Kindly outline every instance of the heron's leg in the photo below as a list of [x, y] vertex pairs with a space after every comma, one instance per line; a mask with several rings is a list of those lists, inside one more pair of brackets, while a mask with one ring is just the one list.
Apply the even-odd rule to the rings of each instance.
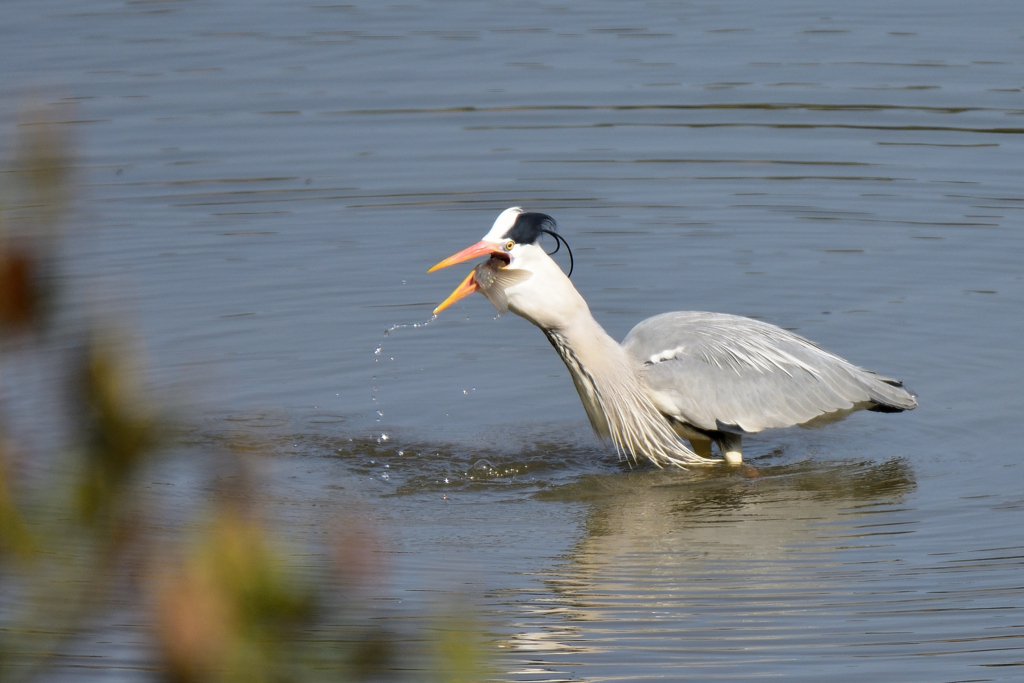
[[711, 439], [702, 439], [691, 437], [689, 439], [693, 451], [699, 456], [705, 458], [711, 458], [711, 446], [712, 442]]
[[738, 465], [742, 463], [741, 440], [741, 435], [725, 432], [718, 432], [714, 439], [718, 446], [726, 463], [732, 465]]

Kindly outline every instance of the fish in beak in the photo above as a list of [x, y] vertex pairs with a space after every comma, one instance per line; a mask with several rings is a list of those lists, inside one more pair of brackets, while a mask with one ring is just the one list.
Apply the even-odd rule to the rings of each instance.
[[509, 256], [500, 246], [486, 241], [481, 241], [445, 259], [428, 270], [430, 272], [474, 258], [487, 255], [491, 257], [487, 261], [476, 266], [448, 298], [432, 311], [435, 315], [457, 301], [480, 290], [488, 298], [501, 314], [508, 310], [504, 290], [509, 287], [528, 278], [530, 274], [524, 271], [502, 271], [509, 262]]
[[[427, 272], [429, 273], [439, 269], [481, 256], [498, 253], [502, 250], [495, 245], [486, 241], [481, 241], [447, 258], [430, 268]], [[444, 302], [434, 309], [433, 314], [435, 315], [455, 302], [478, 291], [479, 287], [474, 278], [477, 269], [473, 269], [469, 274]]]

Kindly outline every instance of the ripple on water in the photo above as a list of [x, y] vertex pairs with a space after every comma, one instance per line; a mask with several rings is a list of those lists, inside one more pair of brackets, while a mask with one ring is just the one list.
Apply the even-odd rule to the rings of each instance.
[[334, 446], [333, 456], [342, 459], [350, 471], [358, 475], [380, 476], [381, 468], [387, 468], [392, 495], [441, 494], [457, 492], [508, 493], [519, 497], [573, 480], [582, 472], [601, 468], [618, 469], [617, 465], [602, 464], [602, 454], [590, 449], [580, 449], [567, 444], [539, 442], [522, 448], [502, 448], [483, 444], [476, 446], [434, 443], [402, 442], [398, 443], [382, 441], [378, 438], [352, 438]]

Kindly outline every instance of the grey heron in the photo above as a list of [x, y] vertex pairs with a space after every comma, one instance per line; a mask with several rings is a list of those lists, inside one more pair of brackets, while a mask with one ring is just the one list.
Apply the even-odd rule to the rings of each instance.
[[[762, 321], [728, 314], [690, 311], [666, 313], [643, 320], [618, 344], [593, 317], [587, 304], [560, 267], [538, 243], [544, 234], [556, 237], [556, 247], [564, 242], [550, 216], [513, 207], [502, 212], [482, 240], [436, 264], [429, 272], [477, 257], [487, 256], [435, 311], [435, 315], [456, 301], [479, 290], [501, 313], [510, 310], [540, 328], [566, 365], [596, 434], [612, 441], [620, 455], [635, 462], [644, 455], [659, 467], [742, 462], [741, 435], [843, 416], [858, 409], [897, 413], [917, 407], [916, 396], [898, 381], [858, 367], [798, 335]], [[723, 459], [711, 459], [711, 442], [716, 443]]]

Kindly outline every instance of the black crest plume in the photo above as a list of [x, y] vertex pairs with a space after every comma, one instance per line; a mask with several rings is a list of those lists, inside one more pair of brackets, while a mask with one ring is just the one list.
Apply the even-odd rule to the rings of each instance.
[[511, 229], [504, 236], [522, 244], [532, 244], [536, 242], [542, 233], [547, 234], [555, 238], [557, 247], [548, 255], [553, 255], [559, 251], [561, 245], [564, 244], [569, 254], [570, 260], [570, 268], [567, 276], [571, 277], [574, 266], [574, 259], [570, 248], [566, 240], [556, 232], [557, 228], [555, 220], [550, 215], [534, 212], [526, 212], [519, 214]]

